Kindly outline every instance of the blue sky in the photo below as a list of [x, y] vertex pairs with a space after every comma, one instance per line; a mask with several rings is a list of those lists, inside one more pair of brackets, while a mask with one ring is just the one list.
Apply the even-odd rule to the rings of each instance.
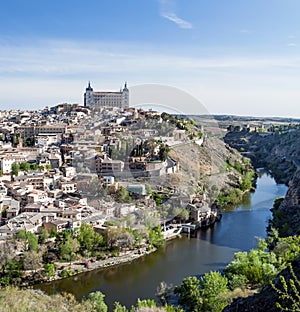
[[[127, 79], [129, 86], [152, 83], [176, 87], [190, 94], [199, 100], [210, 113], [264, 116], [281, 116], [300, 117], [300, 24], [299, 20], [300, 4], [299, 0], [168, 0], [91, 0], [87, 2], [80, 0], [10, 0], [1, 4], [0, 17], [0, 109], [20, 108], [29, 109], [55, 105], [62, 102], [82, 103], [84, 89], [89, 79], [96, 90], [106, 89], [111, 90], [118, 89]], [[192, 101], [177, 108], [186, 113], [199, 113], [196, 103]]]

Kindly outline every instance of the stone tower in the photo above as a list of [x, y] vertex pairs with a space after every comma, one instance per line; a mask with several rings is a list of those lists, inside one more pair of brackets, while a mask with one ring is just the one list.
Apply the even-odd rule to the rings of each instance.
[[129, 106], [129, 89], [127, 87], [127, 83], [126, 81], [123, 89], [122, 92], [122, 108], [128, 108]]
[[84, 106], [93, 107], [95, 103], [94, 102], [93, 88], [91, 86], [89, 81], [88, 87], [86, 88], [86, 92], [84, 94]]

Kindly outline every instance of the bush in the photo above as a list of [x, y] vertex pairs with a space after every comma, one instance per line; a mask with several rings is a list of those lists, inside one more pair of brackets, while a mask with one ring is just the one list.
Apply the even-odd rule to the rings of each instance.
[[276, 256], [273, 252], [266, 252], [260, 248], [258, 249], [252, 249], [249, 253], [245, 252], [237, 252], [234, 257], [234, 259], [225, 269], [225, 273], [228, 278], [234, 275], [242, 275], [253, 285], [259, 286], [263, 285], [275, 276], [278, 271], [278, 264]]
[[72, 269], [69, 269], [63, 268], [59, 275], [60, 277], [64, 278], [69, 277], [73, 275], [73, 273]]
[[160, 226], [157, 227], [153, 229], [149, 229], [149, 244], [157, 248], [162, 246], [165, 242], [164, 235], [163, 237], [162, 231]]
[[104, 300], [105, 296], [104, 294], [99, 291], [91, 293], [88, 296], [88, 301], [90, 301], [92, 303], [93, 311], [98, 312], [107, 312], [108, 310], [108, 308]]
[[237, 203], [241, 202], [243, 195], [242, 191], [239, 189], [232, 189], [230, 190], [224, 191], [219, 194], [216, 200], [216, 203], [221, 206], [239, 204]]
[[228, 277], [229, 282], [229, 286], [230, 290], [234, 290], [238, 288], [244, 290], [246, 286], [249, 281], [248, 281], [247, 277], [241, 274], [229, 274]]

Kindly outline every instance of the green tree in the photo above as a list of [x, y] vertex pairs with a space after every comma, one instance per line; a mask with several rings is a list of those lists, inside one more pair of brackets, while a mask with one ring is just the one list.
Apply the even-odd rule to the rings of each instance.
[[30, 164], [27, 162], [22, 162], [20, 165], [20, 170], [25, 171], [29, 171], [30, 169]]
[[76, 255], [76, 253], [79, 249], [80, 245], [77, 239], [72, 237], [69, 233], [66, 236], [66, 237], [65, 241], [60, 244], [59, 253], [60, 258], [66, 260], [70, 262], [75, 259]]
[[11, 166], [11, 171], [12, 175], [17, 176], [20, 170], [20, 165], [17, 163], [13, 163]]
[[56, 268], [55, 264], [51, 263], [48, 263], [44, 265], [44, 269], [48, 278], [49, 278], [53, 277], [55, 272]]
[[39, 166], [35, 163], [31, 164], [30, 165], [30, 169], [33, 170], [38, 170]]
[[164, 235], [163, 237], [161, 226], [158, 226], [158, 227], [151, 229], [148, 230], [149, 236], [149, 244], [157, 248], [163, 245], [165, 242]]
[[188, 311], [191, 312], [197, 312], [201, 311], [202, 307], [203, 301], [200, 295], [199, 280], [195, 277], [188, 277], [183, 280], [180, 286], [175, 287], [174, 293], [175, 292], [179, 297], [179, 304]]
[[236, 290], [234, 289], [239, 288], [243, 290], [244, 290], [246, 286], [249, 282], [246, 276], [245, 276], [241, 274], [228, 274], [228, 285], [230, 290]]
[[124, 306], [122, 306], [119, 302], [115, 302], [114, 304], [114, 308], [113, 312], [128, 312], [128, 309]]
[[38, 249], [38, 238], [35, 234], [28, 231], [22, 229], [16, 233], [16, 237], [22, 244], [24, 252], [25, 251], [37, 251]]
[[79, 231], [77, 238], [80, 245], [80, 249], [82, 254], [87, 254], [92, 253], [94, 249], [102, 245], [103, 243], [103, 238], [100, 234], [95, 232], [92, 226], [87, 224], [83, 223], [80, 228]]
[[250, 178], [248, 177], [244, 177], [240, 183], [240, 185], [239, 186], [242, 191], [244, 191], [249, 190], [252, 186], [252, 182]]
[[131, 202], [132, 200], [132, 199], [128, 191], [125, 187], [121, 186], [116, 193], [116, 200], [119, 202]]
[[236, 170], [240, 173], [242, 174], [244, 173], [244, 169], [242, 164], [238, 161], [237, 160], [233, 163], [235, 164], [233, 165]]
[[88, 296], [88, 300], [92, 303], [93, 311], [98, 312], [107, 312], [108, 310], [108, 308], [104, 300], [105, 296], [102, 292], [98, 291], [96, 292], [90, 293]]
[[200, 278], [200, 294], [203, 301], [202, 306], [202, 310], [204, 311], [217, 312], [221, 312], [225, 306], [229, 303], [225, 297], [225, 296], [228, 291], [227, 285], [228, 281], [226, 277], [224, 277], [218, 272], [213, 271], [207, 274]]
[[283, 266], [285, 266], [300, 256], [300, 237], [299, 235], [296, 235], [287, 237], [281, 238], [279, 238], [276, 246], [273, 251], [283, 262]]
[[7, 207], [3, 207], [5, 208], [2, 208], [1, 214], [1, 218], [5, 218], [3, 219], [7, 218]]
[[45, 168], [48, 170], [51, 170], [52, 166], [51, 168], [51, 164], [46, 164]]
[[169, 149], [168, 145], [165, 144], [161, 144], [160, 147], [159, 152], [159, 156], [160, 160], [165, 161], [167, 159], [169, 151], [170, 151], [170, 147]]
[[30, 147], [34, 147], [35, 145], [35, 138], [34, 136], [32, 137], [27, 137], [24, 143], [24, 145]]
[[152, 299], [148, 299], [142, 300], [138, 298], [138, 300], [136, 306], [138, 309], [141, 308], [153, 308], [157, 307], [156, 302]]
[[80, 244], [80, 248], [82, 251], [86, 251], [91, 252], [93, 248], [94, 244], [94, 233], [95, 233], [92, 226], [84, 223], [80, 226], [79, 232], [77, 238]]
[[244, 275], [251, 284], [256, 285], [263, 285], [275, 276], [278, 271], [279, 264], [276, 255], [272, 252], [268, 252], [265, 250], [267, 245], [264, 240], [260, 240], [259, 244], [257, 249], [252, 249], [249, 253], [245, 252], [238, 252], [234, 254], [234, 259], [225, 269], [225, 273], [229, 278], [233, 274], [239, 274]]

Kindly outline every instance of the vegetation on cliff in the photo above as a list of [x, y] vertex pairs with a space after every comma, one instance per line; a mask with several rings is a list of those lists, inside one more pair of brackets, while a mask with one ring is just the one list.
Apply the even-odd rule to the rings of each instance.
[[226, 163], [226, 170], [230, 172], [236, 171], [240, 175], [238, 180], [237, 180], [235, 185], [233, 184], [222, 189], [217, 198], [216, 199], [216, 203], [221, 206], [234, 205], [238, 204], [242, 201], [244, 193], [251, 190], [254, 188], [255, 179], [256, 177], [255, 172], [248, 158], [243, 158], [241, 162], [236, 160], [234, 162], [229, 158], [227, 158]]

